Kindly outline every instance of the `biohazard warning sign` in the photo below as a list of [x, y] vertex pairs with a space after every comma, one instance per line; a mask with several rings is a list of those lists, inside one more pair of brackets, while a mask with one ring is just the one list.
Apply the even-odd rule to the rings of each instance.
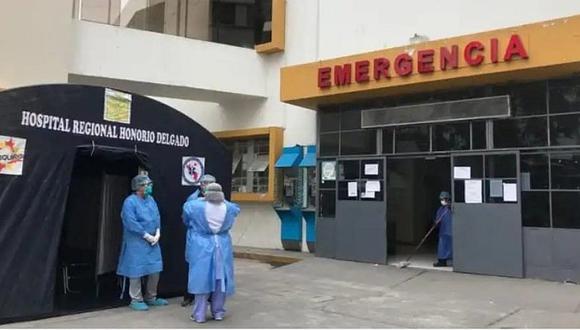
[[205, 174], [205, 158], [201, 157], [182, 157], [182, 186], [188, 186], [199, 185], [201, 177]]
[[24, 160], [26, 141], [26, 139], [4, 136], [0, 135], [0, 175], [22, 175], [23, 164]]

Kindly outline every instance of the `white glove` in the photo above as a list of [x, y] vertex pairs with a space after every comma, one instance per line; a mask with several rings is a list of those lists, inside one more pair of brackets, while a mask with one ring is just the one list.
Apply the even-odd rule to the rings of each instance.
[[152, 245], [153, 245], [155, 241], [155, 237], [149, 234], [150, 233], [145, 233], [145, 235], [143, 237], [144, 239]]
[[151, 244], [152, 246], [158, 243], [158, 242], [160, 238], [160, 231], [159, 227], [156, 231], [156, 233], [154, 237], [153, 236], [154, 240], [155, 241], [151, 242]]

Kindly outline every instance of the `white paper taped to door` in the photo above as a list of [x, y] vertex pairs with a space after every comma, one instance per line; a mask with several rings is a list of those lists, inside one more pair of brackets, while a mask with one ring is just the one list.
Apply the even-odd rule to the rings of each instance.
[[368, 181], [366, 182], [365, 191], [368, 192], [380, 192], [381, 190], [380, 181]]
[[455, 167], [454, 168], [454, 179], [471, 179], [471, 168], [469, 167], [465, 167], [457, 166]]
[[370, 192], [366, 191], [368, 192], [365, 192], [361, 193], [361, 198], [366, 199], [374, 199], [376, 196], [374, 191]]
[[463, 183], [465, 183], [465, 203], [482, 203], [482, 180], [467, 180]]
[[348, 182], [348, 197], [357, 197], [358, 195], [358, 191], [357, 182]]
[[379, 165], [377, 164], [365, 164], [365, 168], [364, 173], [366, 175], [378, 175], [379, 173]]
[[517, 202], [517, 184], [513, 183], [504, 183], [503, 186], [503, 193], [504, 201], [507, 202]]

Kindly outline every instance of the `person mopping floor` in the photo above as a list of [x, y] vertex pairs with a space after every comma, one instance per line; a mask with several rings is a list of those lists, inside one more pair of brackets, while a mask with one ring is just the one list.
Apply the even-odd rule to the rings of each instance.
[[439, 233], [437, 253], [438, 261], [432, 265], [435, 267], [446, 267], [452, 259], [452, 215], [450, 194], [444, 190], [439, 196], [441, 205], [437, 211], [433, 224], [412, 253], [403, 261], [396, 265], [399, 268], [405, 268], [410, 265], [410, 261], [420, 249], [431, 234], [439, 226]]
[[444, 267], [448, 266], [449, 261], [452, 260], [452, 215], [450, 194], [447, 191], [441, 192], [439, 197], [441, 205], [437, 211], [435, 218], [435, 225], [439, 227], [439, 232], [437, 254], [438, 261], [432, 265], [435, 267]]

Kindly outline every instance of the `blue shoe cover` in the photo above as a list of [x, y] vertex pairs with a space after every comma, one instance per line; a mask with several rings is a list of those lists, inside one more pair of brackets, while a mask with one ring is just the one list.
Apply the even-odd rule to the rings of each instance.
[[150, 306], [164, 306], [168, 305], [168, 301], [164, 299], [160, 298], [156, 298], [153, 300], [146, 301], [146, 304]]
[[129, 307], [134, 310], [137, 311], [146, 311], [150, 308], [143, 302], [134, 301], [130, 303]]

